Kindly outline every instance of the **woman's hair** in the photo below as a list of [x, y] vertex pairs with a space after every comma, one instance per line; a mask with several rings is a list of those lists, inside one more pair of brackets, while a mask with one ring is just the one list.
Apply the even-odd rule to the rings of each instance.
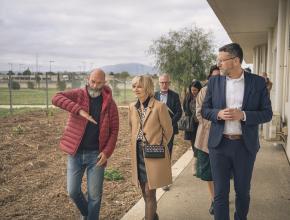
[[192, 82], [189, 87], [190, 90], [189, 91], [191, 94], [191, 88], [194, 87], [198, 89], [199, 90], [203, 89], [202, 88], [202, 84], [199, 82], [201, 81], [195, 80], [193, 81]]
[[135, 76], [132, 80], [132, 85], [137, 84], [141, 86], [141, 87], [145, 89], [145, 94], [149, 96], [149, 97], [153, 97], [154, 95], [154, 86], [152, 78], [148, 75], [143, 75], [139, 76]]
[[217, 65], [213, 65], [210, 67], [210, 71], [208, 77], [207, 75], [207, 79], [209, 79], [211, 77], [214, 70], [219, 70], [219, 67]]

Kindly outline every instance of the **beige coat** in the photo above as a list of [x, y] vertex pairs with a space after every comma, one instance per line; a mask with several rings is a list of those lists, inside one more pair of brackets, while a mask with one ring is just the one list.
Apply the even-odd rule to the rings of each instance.
[[202, 119], [201, 113], [202, 105], [207, 91], [207, 87], [203, 87], [198, 94], [197, 98], [196, 99], [196, 115], [199, 122], [199, 123], [196, 135], [195, 145], [194, 145], [196, 148], [208, 153], [208, 141], [211, 122], [203, 118]]
[[[163, 143], [165, 147], [170, 139], [173, 133], [172, 122], [167, 108], [165, 104], [156, 100], [152, 97], [149, 102], [144, 121], [143, 125], [143, 129], [147, 139], [150, 144], [160, 144], [162, 136], [163, 134]], [[168, 148], [166, 146], [165, 150], [165, 158], [160, 159], [154, 158], [144, 158], [146, 171], [147, 175], [148, 184], [150, 189], [154, 189], [168, 185], [172, 183], [171, 163]], [[137, 167], [137, 159], [136, 144], [138, 132], [140, 128], [140, 120], [136, 106], [136, 102], [129, 105], [129, 123], [131, 130], [131, 151], [132, 173], [132, 177], [133, 183], [137, 186], [139, 186]]]

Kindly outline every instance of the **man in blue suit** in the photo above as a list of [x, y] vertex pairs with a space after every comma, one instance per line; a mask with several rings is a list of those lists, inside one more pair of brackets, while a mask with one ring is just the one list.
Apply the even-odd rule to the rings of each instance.
[[212, 122], [208, 142], [210, 161], [212, 170], [214, 185], [215, 196], [214, 201], [214, 210], [215, 220], [229, 220], [229, 203], [230, 177], [232, 173], [234, 177], [234, 186], [236, 194], [236, 208], [234, 216], [234, 220], [246, 220], [249, 208], [250, 198], [250, 188], [252, 173], [256, 156], [260, 146], [259, 142], [258, 125], [270, 121], [272, 117], [272, 109], [266, 86], [265, 80], [261, 77], [257, 75], [248, 73], [241, 68], [241, 64], [243, 60], [243, 52], [239, 44], [235, 43], [231, 43], [224, 46], [219, 49], [217, 64], [220, 70], [223, 75], [211, 77], [208, 84], [208, 88], [202, 109], [202, 116]]

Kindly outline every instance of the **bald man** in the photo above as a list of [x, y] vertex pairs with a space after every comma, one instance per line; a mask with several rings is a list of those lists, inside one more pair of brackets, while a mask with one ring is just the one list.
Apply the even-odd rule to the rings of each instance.
[[[85, 88], [80, 88], [67, 91], [59, 92], [52, 98], [52, 104], [69, 112], [69, 118], [63, 135], [60, 142], [60, 146], [63, 151], [68, 154], [67, 167], [67, 189], [69, 195], [81, 213], [81, 219], [94, 220], [99, 219], [99, 214], [101, 203], [104, 175], [104, 170], [108, 159], [112, 154], [115, 148], [119, 129], [119, 120], [117, 107], [115, 102], [112, 97], [111, 89], [105, 85], [105, 73], [100, 69], [95, 69], [89, 76], [87, 80], [87, 84]], [[81, 189], [82, 180], [85, 170], [87, 171], [87, 184], [88, 200], [84, 195]]]

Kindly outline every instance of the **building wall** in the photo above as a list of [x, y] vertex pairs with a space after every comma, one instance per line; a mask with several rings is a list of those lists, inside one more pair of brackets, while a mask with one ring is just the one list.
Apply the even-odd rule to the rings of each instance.
[[[253, 62], [254, 72], [259, 75], [261, 72], [266, 71], [270, 79], [273, 83], [273, 87], [271, 93], [271, 98], [273, 106], [274, 114], [272, 122], [264, 127], [267, 131], [263, 133], [266, 139], [269, 138], [279, 138], [275, 135], [280, 132], [288, 137], [287, 142], [285, 145], [285, 149], [288, 157], [290, 160], [290, 137], [289, 124], [288, 122], [290, 118], [290, 43], [289, 35], [290, 29], [290, 0], [281, 0], [283, 7], [280, 7], [279, 13], [282, 13], [282, 26], [278, 27], [279, 24], [278, 19], [274, 28], [269, 29], [268, 38], [268, 45], [259, 45], [254, 48]], [[266, 53], [268, 49], [270, 53]], [[269, 55], [271, 59], [267, 59]]]

